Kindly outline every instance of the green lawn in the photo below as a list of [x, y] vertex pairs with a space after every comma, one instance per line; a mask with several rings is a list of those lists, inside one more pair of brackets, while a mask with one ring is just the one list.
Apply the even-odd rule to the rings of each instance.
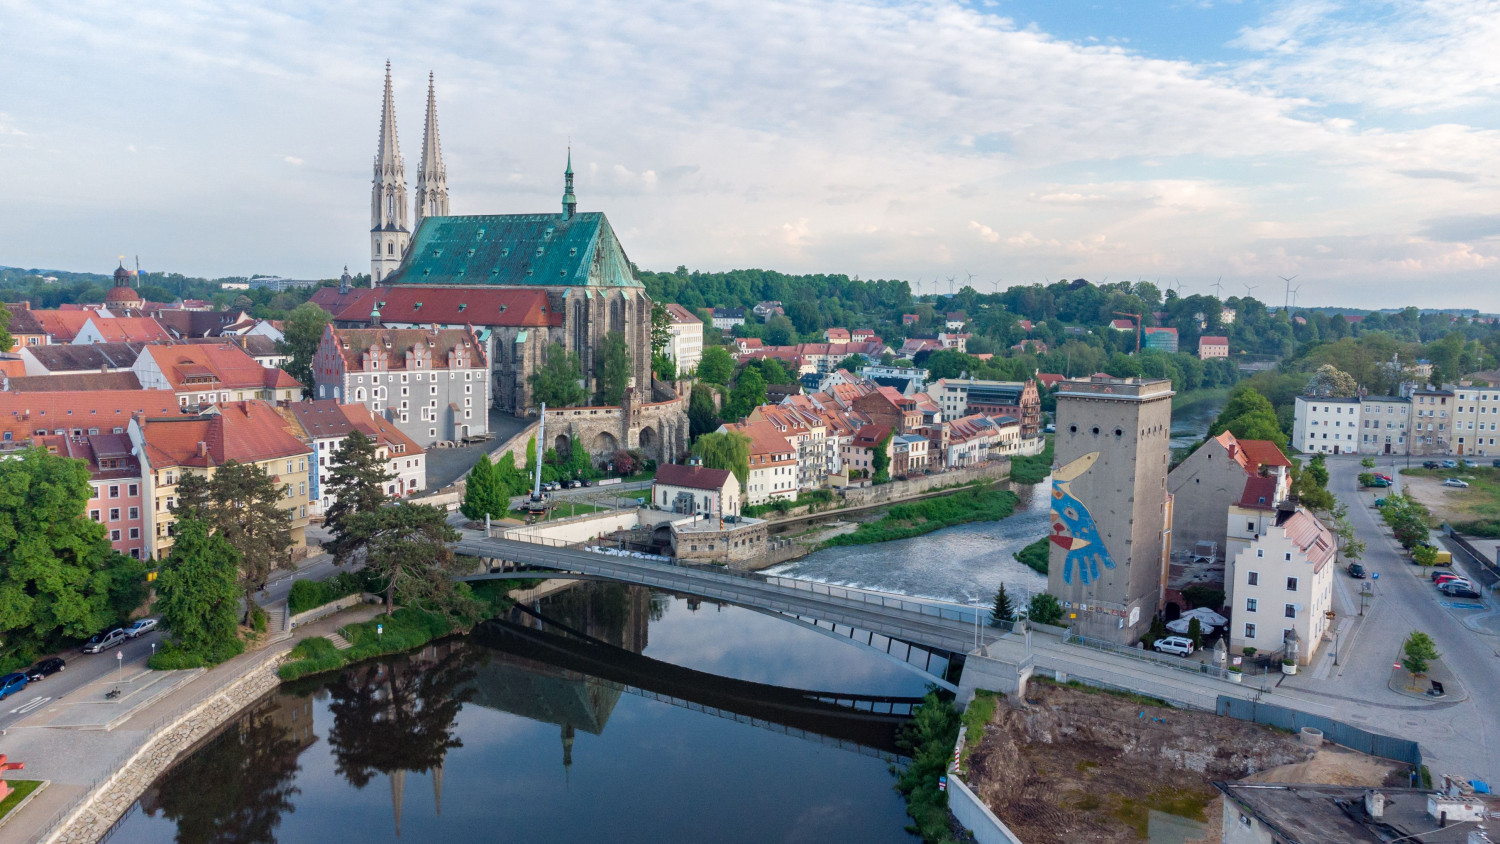
[[15, 780], [7, 779], [6, 783], [14, 790], [0, 804], [0, 819], [2, 819], [25, 799], [42, 785], [42, 781], [32, 780]]

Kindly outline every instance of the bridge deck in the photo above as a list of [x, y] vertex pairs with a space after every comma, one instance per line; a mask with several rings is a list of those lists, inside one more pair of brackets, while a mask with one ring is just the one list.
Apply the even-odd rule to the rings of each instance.
[[[780, 579], [716, 568], [689, 566], [601, 554], [574, 548], [490, 537], [470, 531], [453, 548], [458, 553], [660, 588], [803, 618], [846, 625], [919, 646], [954, 653], [966, 653], [976, 646], [975, 608], [873, 592], [823, 586], [817, 590]], [[995, 630], [981, 626], [977, 634], [981, 643], [999, 638]], [[484, 580], [483, 574], [465, 580]]]

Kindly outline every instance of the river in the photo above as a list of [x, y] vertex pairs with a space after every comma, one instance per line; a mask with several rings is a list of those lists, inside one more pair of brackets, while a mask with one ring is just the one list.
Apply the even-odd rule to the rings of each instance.
[[903, 806], [890, 771], [897, 718], [859, 713], [804, 699], [794, 689], [915, 697], [923, 694], [924, 679], [881, 656], [759, 613], [614, 585], [584, 584], [540, 602], [536, 610], [565, 629], [519, 612], [423, 650], [282, 686], [155, 782], [108, 840], [112, 844], [239, 841], [478, 842], [846, 841], [911, 843]]
[[1015, 560], [1014, 553], [1049, 533], [1049, 480], [1036, 485], [1010, 484], [1020, 498], [1015, 514], [1001, 522], [976, 522], [943, 529], [921, 537], [869, 545], [832, 547], [766, 570], [770, 573], [836, 584], [961, 602], [980, 600], [988, 604], [1001, 584], [1005, 583], [1015, 605], [1023, 605], [1029, 593], [1045, 590], [1046, 578]]

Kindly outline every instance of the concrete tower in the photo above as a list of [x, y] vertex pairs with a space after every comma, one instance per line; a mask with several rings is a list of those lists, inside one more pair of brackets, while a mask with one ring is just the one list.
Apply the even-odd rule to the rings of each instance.
[[403, 160], [400, 154], [392, 89], [391, 68], [388, 60], [386, 69], [379, 146], [374, 162], [374, 175], [372, 187], [371, 228], [372, 257], [371, 274], [372, 286], [379, 283], [399, 266], [409, 243], [408, 213]]
[[1063, 623], [1084, 635], [1130, 644], [1143, 635], [1160, 606], [1169, 547], [1172, 512], [1165, 481], [1170, 461], [1171, 383], [1165, 380], [1098, 378], [1062, 381], [1057, 385], [1055, 467], [1052, 478], [1051, 548], [1047, 591], [1064, 603]]
[[421, 168], [416, 185], [416, 199], [413, 230], [419, 228], [424, 218], [430, 216], [447, 216], [449, 212], [448, 192], [446, 184], [446, 168], [443, 163], [440, 144], [435, 99], [434, 77], [430, 72], [423, 142]]

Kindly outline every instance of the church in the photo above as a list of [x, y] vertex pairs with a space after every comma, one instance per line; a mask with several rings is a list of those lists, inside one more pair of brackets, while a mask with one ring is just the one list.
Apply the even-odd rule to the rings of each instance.
[[[341, 297], [334, 323], [341, 327], [471, 327], [485, 346], [491, 371], [491, 401], [496, 409], [522, 416], [538, 412], [528, 380], [555, 346], [578, 355], [585, 389], [592, 395], [600, 388], [601, 351], [610, 332], [622, 333], [631, 361], [631, 382], [623, 408], [590, 408], [591, 413], [556, 411], [593, 452], [602, 453], [619, 448], [639, 448], [658, 460], [676, 459], [687, 447], [687, 425], [684, 405], [671, 384], [652, 381], [650, 344], [652, 303], [605, 214], [578, 211], [571, 158], [568, 154], [560, 210], [551, 213], [450, 215], [447, 173], [441, 153], [434, 80], [429, 77], [421, 161], [410, 218], [403, 161], [399, 145], [390, 67], [387, 63], [379, 140], [371, 196], [371, 290]], [[567, 424], [554, 428], [554, 409], [548, 408], [548, 438], [570, 432]]]

